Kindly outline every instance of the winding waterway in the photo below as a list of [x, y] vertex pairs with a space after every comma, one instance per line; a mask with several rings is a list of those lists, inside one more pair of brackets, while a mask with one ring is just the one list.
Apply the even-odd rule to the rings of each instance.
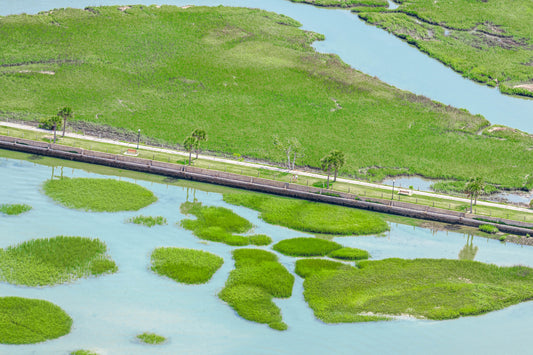
[[[182, 186], [144, 181], [139, 173], [137, 180], [123, 177], [100, 175], [101, 168], [79, 164], [84, 170], [58, 166], [65, 163], [56, 159], [54, 168], [23, 160], [0, 158], [0, 202], [5, 203], [27, 203], [34, 209], [20, 216], [0, 216], [0, 248], [36, 238], [70, 235], [98, 238], [104, 241], [119, 270], [116, 274], [81, 280], [68, 284], [51, 287], [29, 288], [0, 283], [0, 296], [15, 296], [48, 300], [62, 307], [73, 319], [72, 333], [58, 339], [32, 345], [0, 345], [0, 354], [65, 354], [81, 348], [97, 351], [101, 354], [283, 354], [377, 354], [524, 353], [529, 347], [533, 302], [527, 302], [485, 315], [446, 321], [403, 319], [386, 322], [328, 325], [317, 320], [303, 298], [303, 280], [297, 276], [292, 298], [276, 301], [289, 328], [285, 333], [273, 330], [264, 325], [245, 321], [217, 297], [233, 267], [231, 252], [234, 248], [223, 244], [201, 241], [190, 232], [179, 227], [179, 221], [186, 217], [179, 212], [180, 204], [194, 198], [207, 205], [228, 207], [256, 225], [254, 232], [268, 234], [274, 241], [306, 235], [300, 232], [264, 223], [255, 211], [225, 204], [220, 193], [210, 192], [215, 186], [181, 183]], [[519, 264], [533, 266], [533, 248], [455, 233], [391, 223], [391, 231], [384, 236], [340, 237], [334, 240], [344, 245], [368, 250], [374, 259], [393, 257], [410, 258], [428, 257], [457, 259], [459, 255], [474, 257], [478, 261], [506, 265]], [[119, 178], [139, 184], [153, 191], [158, 198], [157, 202], [137, 212], [91, 213], [67, 209], [55, 203], [41, 192], [41, 186], [52, 174], [73, 177]], [[154, 248], [172, 246], [206, 250], [224, 258], [224, 265], [206, 285], [183, 285], [149, 271], [150, 255]], [[165, 216], [169, 225], [151, 228], [125, 223], [126, 219], [140, 214]], [[169, 338], [168, 342], [159, 346], [142, 345], [134, 337], [146, 330]], [[281, 262], [294, 275], [295, 259], [278, 254]], [[189, 186], [201, 186], [201, 190], [196, 190]]]
[[[512, 97], [500, 94], [498, 90], [484, 86], [463, 78], [457, 73], [390, 34], [373, 26], [367, 25], [347, 10], [339, 10], [313, 7], [308, 5], [292, 3], [285, 0], [166, 0], [161, 3], [181, 6], [189, 4], [215, 6], [219, 5], [261, 8], [287, 15], [301, 22], [304, 28], [326, 35], [325, 41], [315, 43], [315, 48], [321, 52], [338, 54], [344, 61], [353, 67], [399, 88], [423, 95], [442, 103], [466, 109], [475, 114], [481, 114], [494, 124], [502, 124], [528, 132], [533, 134], [533, 100]], [[55, 8], [68, 7], [83, 8], [87, 6], [112, 5], [132, 3], [132, 0], [22, 0], [12, 1], [2, 0], [0, 8], [0, 15], [26, 13], [31, 14]]]

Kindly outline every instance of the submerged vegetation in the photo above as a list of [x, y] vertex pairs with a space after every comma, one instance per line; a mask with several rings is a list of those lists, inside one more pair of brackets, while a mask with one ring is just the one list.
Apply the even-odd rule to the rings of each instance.
[[178, 282], [190, 284], [200, 284], [205, 283], [210, 280], [213, 275], [222, 265], [224, 261], [221, 257], [204, 251], [191, 249], [177, 248], [170, 247], [168, 248], [158, 248], [153, 251], [151, 257], [151, 270], [162, 276], [166, 276]]
[[389, 228], [387, 224], [378, 214], [351, 208], [307, 201], [286, 198], [263, 194], [244, 192], [246, 193], [225, 193], [223, 199], [228, 203], [247, 207], [259, 211], [263, 220], [268, 223], [284, 226], [289, 228], [312, 233], [343, 235], [350, 235], [373, 234], [384, 232]]
[[156, 225], [167, 225], [167, 219], [161, 216], [152, 217], [154, 216], [147, 216], [142, 215], [138, 216], [132, 217], [127, 220], [127, 222], [142, 225], [149, 227], [152, 227]]
[[30, 344], [42, 342], [50, 339], [54, 339], [69, 333], [72, 325], [72, 318], [59, 307], [48, 301], [15, 297], [0, 297], [0, 344]]
[[162, 343], [166, 341], [166, 338], [162, 336], [152, 333], [147, 332], [137, 335], [137, 339], [138, 339], [142, 342], [148, 344], [157, 345]]
[[69, 208], [79, 209], [89, 211], [100, 212], [135, 211], [149, 205], [157, 200], [153, 193], [145, 188], [133, 183], [111, 179], [73, 178], [66, 178], [47, 180], [43, 187], [46, 194], [56, 201]]
[[287, 298], [291, 296], [294, 282], [294, 277], [279, 263], [275, 254], [259, 249], [238, 249], [233, 251], [233, 257], [235, 261], [235, 268], [230, 274], [223, 290], [219, 293], [219, 297], [226, 302], [242, 317], [251, 321], [268, 324], [272, 329], [285, 330], [287, 326], [282, 319], [281, 311], [272, 300], [273, 297], [280, 298]]
[[33, 208], [31, 206], [24, 204], [0, 204], [0, 213], [2, 213], [8, 215], [18, 215], [29, 211]]
[[236, 234], [245, 233], [252, 229], [253, 225], [247, 220], [227, 208], [211, 206], [204, 206], [199, 202], [185, 202], [180, 207], [181, 212], [185, 214], [193, 214], [197, 218], [194, 220], [187, 219], [181, 221], [181, 226], [192, 231], [198, 237], [205, 240], [224, 243], [229, 245], [238, 246], [243, 246], [251, 244], [258, 245], [267, 245], [272, 242], [270, 237], [263, 235], [242, 236]]
[[[69, 128], [77, 124], [104, 125], [134, 133], [141, 126], [144, 137], [173, 144], [180, 142], [197, 127], [209, 127], [209, 141], [202, 143], [202, 149], [279, 162], [285, 161], [270, 139], [277, 133], [281, 139], [294, 136], [305, 149], [305, 155], [298, 160], [299, 164], [317, 167], [324, 153], [336, 148], [346, 153], [346, 163], [340, 172], [364, 178], [371, 169], [382, 171], [399, 170], [428, 177], [466, 180], [471, 176], [483, 176], [488, 182], [521, 189], [532, 168], [520, 162], [532, 160], [532, 137], [515, 133], [512, 139], [500, 139], [491, 133], [475, 134], [490, 123], [481, 117], [395, 88], [349, 67], [336, 56], [318, 53], [309, 44], [324, 36], [298, 29], [299, 23], [285, 16], [256, 9], [160, 6], [134, 6], [123, 8], [111, 6], [82, 9], [59, 9], [31, 16], [23, 15], [1, 17], [0, 58], [0, 103], [4, 116], [35, 120], [54, 113], [67, 102], [76, 109], [76, 116], [69, 120]], [[492, 66], [492, 53], [502, 52], [512, 65], [505, 73], [489, 74], [501, 82], [510, 79], [522, 82], [531, 70], [531, 54], [526, 58], [526, 49], [520, 44], [514, 52], [490, 45], [479, 52], [487, 56], [485, 67]], [[528, 0], [520, 0], [506, 6], [499, 0], [493, 12], [527, 17]], [[488, 17], [516, 42], [521, 42], [531, 27], [523, 25], [518, 30]], [[435, 18], [416, 9], [430, 0], [405, 2], [400, 8], [410, 8], [423, 18]], [[457, 6], [457, 11], [445, 11], [462, 22], [464, 6]], [[478, 1], [473, 8], [493, 7], [493, 2]], [[449, 38], [458, 35], [470, 35], [468, 31], [452, 31]], [[488, 24], [481, 24], [478, 29], [495, 33]], [[478, 67], [468, 71], [484, 73], [486, 69]], [[455, 7], [455, 0], [438, 6]], [[448, 18], [434, 19], [454, 26]], [[67, 99], [56, 92], [69, 92]], [[447, 41], [425, 41], [434, 45]], [[471, 59], [457, 59], [470, 65]], [[445, 49], [451, 56], [458, 51]], [[438, 5], [430, 5], [429, 12]], [[367, 11], [372, 7], [358, 7]]]
[[375, 261], [362, 261], [357, 264], [357, 268], [342, 268], [322, 267], [310, 260], [299, 261], [298, 273], [305, 278], [304, 285], [304, 297], [318, 318], [329, 323], [369, 321], [380, 320], [402, 315], [439, 320], [480, 314], [496, 310], [531, 299], [533, 295], [533, 269], [523, 266], [501, 267], [468, 260], [426, 259], [405, 260], [399, 259], [386, 259]]
[[107, 249], [106, 244], [97, 239], [78, 237], [59, 236], [54, 238], [36, 239], [24, 242], [15, 246], [11, 246], [0, 250], [0, 280], [19, 285], [34, 286], [54, 285], [71, 281], [90, 276], [96, 276], [107, 273], [113, 273], [117, 271], [117, 267], [114, 261], [106, 254]]

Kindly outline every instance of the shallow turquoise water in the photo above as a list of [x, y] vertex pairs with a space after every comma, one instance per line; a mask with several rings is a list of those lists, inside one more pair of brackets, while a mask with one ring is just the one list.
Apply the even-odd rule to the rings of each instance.
[[[501, 124], [533, 133], [533, 100], [510, 97], [500, 94], [497, 89], [477, 84], [462, 77], [454, 71], [390, 34], [373, 26], [367, 25], [347, 10], [337, 10], [315, 7], [303, 4], [292, 3], [286, 0], [164, 0], [157, 3], [183, 6], [188, 4], [214, 6], [221, 5], [259, 8], [284, 14], [294, 18], [301, 22], [304, 28], [326, 35], [325, 41], [315, 43], [315, 48], [320, 52], [337, 54], [347, 63], [353, 67], [399, 88], [423, 95], [445, 104], [467, 109], [474, 114], [481, 114], [494, 124]], [[0, 15], [18, 14], [23, 12], [31, 14], [55, 8], [69, 7], [82, 8], [87, 6], [139, 4], [144, 1], [120, 0], [20, 0], [15, 1], [1, 0]]]
[[[385, 322], [328, 325], [316, 320], [302, 297], [302, 280], [297, 276], [292, 298], [276, 301], [289, 328], [286, 332], [279, 332], [241, 318], [217, 296], [233, 266], [231, 251], [235, 248], [216, 243], [206, 243], [176, 225], [184, 217], [179, 211], [180, 204], [195, 197], [204, 204], [229, 207], [256, 225], [254, 232], [268, 234], [275, 241], [306, 234], [262, 222], [255, 211], [225, 204], [220, 194], [139, 180], [122, 179], [135, 182], [153, 191], [160, 200], [138, 212], [92, 213], [71, 210], [57, 205], [40, 191], [41, 184], [52, 175], [52, 168], [25, 161], [1, 158], [0, 163], [0, 202], [5, 203], [28, 203], [34, 208], [28, 213], [18, 216], [0, 216], [0, 248], [33, 238], [61, 235], [76, 235], [99, 238], [107, 243], [110, 254], [120, 267], [118, 273], [53, 287], [32, 288], [0, 283], [0, 295], [46, 299], [62, 307], [74, 320], [72, 332], [64, 337], [40, 344], [16, 346], [0, 345], [0, 354], [66, 354], [70, 351], [81, 348], [97, 350], [104, 354], [296, 354], [300, 353], [317, 354], [329, 353], [344, 354], [389, 354], [507, 353], [524, 353], [528, 350], [530, 321], [533, 316], [533, 303], [529, 302], [481, 316], [439, 322], [407, 319]], [[390, 232], [383, 236], [343, 237], [334, 239], [339, 243], [368, 250], [375, 259], [394, 257], [411, 258], [424, 257], [456, 259], [463, 246], [471, 241], [478, 249], [475, 260], [503, 265], [523, 264], [533, 266], [533, 249], [450, 232], [435, 232], [427, 229], [392, 223]], [[202, 249], [224, 257], [225, 263], [208, 284], [196, 286], [182, 285], [153, 273], [148, 269], [151, 251], [160, 245]], [[167, 217], [169, 225], [150, 228], [124, 223], [125, 218], [141, 214]], [[134, 336], [145, 331], [151, 331], [169, 338], [169, 342], [158, 347], [138, 343]], [[106, 177], [83, 170], [64, 168], [63, 175], [71, 177]], [[279, 255], [281, 262], [293, 273], [295, 259]], [[55, 167], [54, 171], [57, 176], [62, 169]]]

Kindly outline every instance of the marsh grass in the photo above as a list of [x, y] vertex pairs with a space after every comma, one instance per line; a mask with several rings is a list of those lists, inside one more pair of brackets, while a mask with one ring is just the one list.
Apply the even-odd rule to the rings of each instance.
[[0, 300], [0, 344], [30, 344], [42, 342], [50, 339], [54, 339], [69, 333], [71, 329], [72, 319], [59, 307], [47, 301], [35, 299], [30, 299], [15, 297], [2, 297]]
[[68, 208], [79, 209], [87, 211], [100, 212], [135, 211], [151, 204], [157, 200], [153, 193], [145, 188], [133, 183], [111, 179], [73, 178], [60, 178], [62, 179], [47, 180], [43, 186], [44, 192], [53, 199]]
[[99, 355], [99, 353], [88, 350], [82, 349], [78, 350], [77, 350], [70, 353], [70, 355]]
[[0, 213], [2, 213], [8, 215], [18, 215], [29, 211], [33, 208], [31, 206], [24, 204], [1, 204], [0, 207]]
[[58, 236], [53, 238], [35, 239], [0, 250], [0, 279], [13, 284], [31, 286], [55, 285], [76, 280], [83, 277], [96, 276], [107, 273], [113, 273], [117, 271], [117, 266], [106, 253], [107, 249], [106, 244], [97, 239], [78, 237]]
[[387, 259], [376, 261], [360, 261], [357, 268], [343, 269], [329, 271], [307, 272], [304, 284], [304, 297], [314, 312], [316, 317], [328, 323], [369, 321], [402, 315], [439, 320], [486, 313], [528, 300], [533, 297], [533, 269], [522, 266], [504, 267], [467, 260], [427, 259], [404, 260], [400, 259]]
[[337, 259], [354, 261], [368, 259], [371, 255], [365, 250], [354, 248], [345, 247], [333, 251], [328, 254], [329, 257]]
[[223, 195], [223, 199], [228, 203], [247, 207], [260, 212], [260, 217], [266, 222], [306, 232], [322, 234], [343, 235], [377, 234], [389, 229], [388, 225], [378, 214], [351, 208], [307, 201], [246, 192], [247, 193], [228, 193]]
[[132, 217], [128, 219], [127, 218], [127, 222], [145, 226], [150, 227], [152, 227], [156, 225], [166, 225], [168, 220], [164, 217], [160, 216], [147, 216], [141, 215], [139, 216]]
[[300, 259], [296, 261], [295, 269], [295, 273], [301, 277], [306, 278], [311, 275], [318, 272], [325, 271], [333, 271], [341, 269], [352, 269], [353, 267], [343, 263], [326, 259], [321, 259], [313, 258], [311, 259]]
[[273, 247], [273, 249], [285, 255], [294, 256], [302, 256], [306, 257], [313, 256], [324, 256], [334, 251], [342, 248], [342, 245], [332, 241], [322, 239], [301, 237], [302, 238], [295, 238], [283, 240], [277, 243]]
[[221, 257], [201, 250], [167, 247], [169, 248], [158, 248], [153, 251], [151, 257], [151, 270], [162, 276], [166, 276], [178, 282], [190, 284], [200, 284], [208, 282], [216, 271], [221, 267], [224, 261]]
[[249, 221], [226, 208], [211, 206], [202, 206], [202, 202], [185, 202], [179, 207], [182, 213], [196, 216], [195, 220], [186, 219], [179, 222], [183, 228], [190, 230], [199, 238], [206, 240], [223, 243], [234, 246], [243, 246], [251, 244], [260, 245], [267, 245], [271, 243], [270, 237], [263, 235], [257, 235], [247, 236], [237, 235], [237, 233], [245, 233], [252, 229], [253, 225]]
[[162, 336], [152, 333], [147, 332], [140, 334], [135, 337], [138, 339], [142, 342], [147, 344], [156, 345], [160, 344], [166, 341], [166, 338]]
[[487, 224], [483, 224], [485, 225], [481, 225], [478, 227], [480, 231], [490, 234], [495, 234], [499, 232], [499, 230], [496, 226]]
[[287, 298], [291, 296], [294, 282], [294, 277], [279, 263], [275, 254], [259, 249], [238, 249], [233, 251], [233, 257], [235, 261], [235, 268], [230, 274], [224, 288], [219, 294], [220, 299], [226, 302], [242, 317], [251, 321], [268, 324], [272, 328], [278, 330], [286, 330], [287, 326], [282, 319], [281, 311], [272, 300], [273, 297], [280, 298]]

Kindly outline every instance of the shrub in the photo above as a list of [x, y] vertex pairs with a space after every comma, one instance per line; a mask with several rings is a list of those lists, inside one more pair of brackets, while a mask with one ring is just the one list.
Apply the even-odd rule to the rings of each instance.
[[499, 241], [505, 242], [504, 241], [506, 240], [506, 236], [500, 236]]
[[351, 261], [359, 260], [368, 259], [370, 256], [368, 252], [367, 251], [355, 248], [351, 248], [345, 247], [347, 248], [343, 248], [335, 250], [329, 253], [328, 256], [333, 258], [345, 260], [353, 260]]
[[277, 243], [273, 246], [273, 249], [285, 255], [296, 256], [324, 256], [335, 250], [343, 248], [341, 247], [343, 246], [335, 242], [316, 238], [305, 238], [296, 238], [284, 240]]
[[487, 233], [491, 234], [495, 234], [499, 232], [499, 229], [495, 226], [486, 224], [484, 225], [480, 225], [478, 228], [479, 230], [484, 232]]
[[53, 117], [46, 118], [42, 118], [39, 123], [39, 128], [49, 130], [53, 130], [54, 126], [55, 123], [56, 127], [56, 130], [60, 130], [62, 126], [62, 121], [60, 117], [56, 116], [51, 116]]

